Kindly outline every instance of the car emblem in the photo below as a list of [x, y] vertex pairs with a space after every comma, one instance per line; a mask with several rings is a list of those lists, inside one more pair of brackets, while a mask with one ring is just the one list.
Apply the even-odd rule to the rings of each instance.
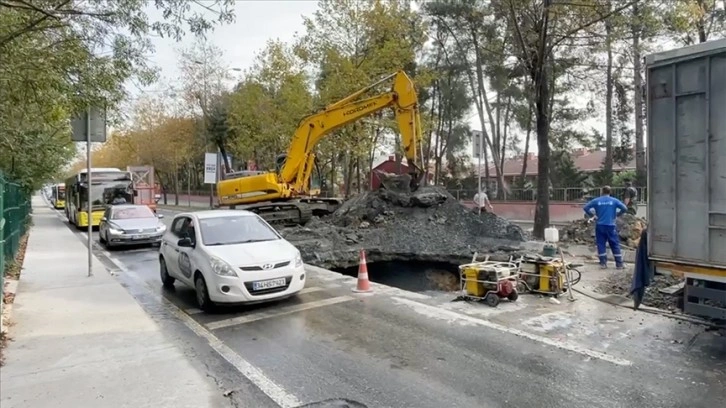
[[268, 270], [273, 268], [274, 265], [272, 264], [265, 264], [261, 266], [263, 270]]

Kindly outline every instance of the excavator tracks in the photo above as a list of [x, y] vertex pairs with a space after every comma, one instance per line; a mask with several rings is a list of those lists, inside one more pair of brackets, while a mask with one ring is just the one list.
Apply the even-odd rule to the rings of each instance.
[[303, 198], [292, 201], [272, 202], [267, 202], [245, 205], [239, 205], [234, 208], [254, 212], [271, 224], [289, 226], [304, 225], [311, 219], [313, 215], [318, 216], [326, 215], [335, 211], [342, 203], [342, 199], [310, 198]]

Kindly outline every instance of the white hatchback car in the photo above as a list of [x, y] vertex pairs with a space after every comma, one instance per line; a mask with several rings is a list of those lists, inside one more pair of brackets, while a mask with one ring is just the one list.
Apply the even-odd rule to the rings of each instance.
[[178, 280], [195, 289], [197, 302], [200, 309], [208, 311], [216, 304], [236, 304], [268, 301], [292, 296], [304, 288], [306, 277], [302, 259], [298, 249], [282, 237], [261, 217], [249, 211], [231, 210], [209, 210], [176, 215], [162, 239], [159, 256], [161, 281], [168, 289]]

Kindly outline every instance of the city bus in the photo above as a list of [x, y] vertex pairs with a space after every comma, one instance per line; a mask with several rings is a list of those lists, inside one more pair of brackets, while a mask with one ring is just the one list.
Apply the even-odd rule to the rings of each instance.
[[50, 202], [55, 209], [64, 209], [65, 207], [66, 196], [65, 191], [65, 184], [56, 184], [51, 187]]
[[[94, 227], [98, 226], [107, 206], [115, 202], [134, 203], [133, 179], [131, 172], [113, 168], [91, 168], [91, 183], [89, 187], [87, 173], [85, 169], [65, 181], [66, 198], [65, 213], [70, 223], [78, 228], [88, 227], [90, 221]], [[90, 218], [88, 211], [89, 195], [92, 203], [91, 214]]]

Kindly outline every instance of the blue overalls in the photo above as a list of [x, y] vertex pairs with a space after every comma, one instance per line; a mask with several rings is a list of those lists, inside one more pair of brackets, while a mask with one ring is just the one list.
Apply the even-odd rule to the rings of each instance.
[[592, 200], [585, 205], [584, 210], [587, 215], [597, 215], [596, 234], [596, 242], [598, 253], [599, 262], [602, 267], [607, 267], [607, 250], [606, 245], [608, 243], [615, 259], [616, 267], [623, 268], [623, 260], [615, 221], [618, 215], [617, 208], [624, 214], [628, 210], [624, 203], [617, 199], [608, 195], [603, 195]]

